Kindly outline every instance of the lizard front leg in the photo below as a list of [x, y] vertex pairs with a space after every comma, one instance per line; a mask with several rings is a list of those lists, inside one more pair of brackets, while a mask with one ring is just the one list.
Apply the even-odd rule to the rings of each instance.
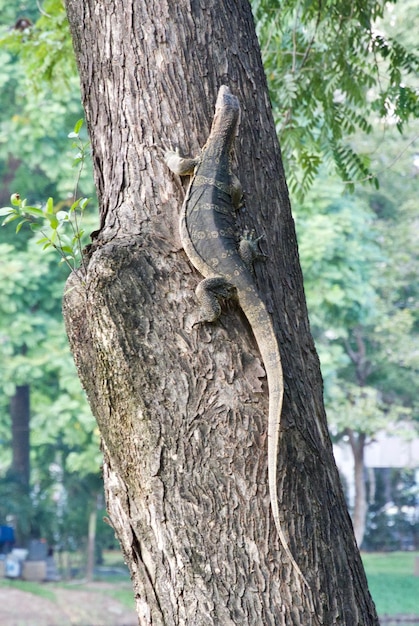
[[206, 322], [214, 322], [220, 317], [221, 311], [221, 300], [236, 298], [237, 294], [236, 287], [221, 276], [215, 276], [201, 281], [198, 285], [195, 292], [201, 307], [201, 317], [195, 324]]
[[261, 260], [265, 261], [267, 257], [260, 251], [259, 242], [264, 238], [264, 234], [256, 238], [254, 231], [245, 230], [239, 241], [239, 253], [242, 260], [248, 270], [253, 271], [253, 265], [255, 261]]
[[178, 147], [174, 150], [170, 149], [166, 149], [163, 154], [163, 158], [166, 164], [173, 173], [180, 176], [193, 175], [195, 167], [199, 164], [199, 157], [194, 158], [190, 158], [182, 157], [179, 152]]

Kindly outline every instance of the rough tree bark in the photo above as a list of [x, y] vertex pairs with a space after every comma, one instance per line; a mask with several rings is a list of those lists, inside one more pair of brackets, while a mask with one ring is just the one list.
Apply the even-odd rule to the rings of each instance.
[[[308, 324], [293, 221], [250, 8], [247, 0], [214, 0], [210, 3], [187, 0], [108, 1], [67, 0], [67, 8], [81, 79], [83, 98], [91, 140], [102, 223], [86, 259], [87, 267], [71, 277], [63, 311], [77, 368], [102, 434], [105, 489], [109, 513], [131, 571], [140, 624], [243, 625], [378, 624], [340, 486], [325, 421], [319, 365]], [[194, 289], [200, 279], [180, 248], [177, 219], [184, 192], [183, 184], [168, 172], [156, 147], [165, 142], [180, 145], [185, 152], [196, 153], [208, 135], [219, 85], [227, 83], [242, 103], [242, 118], [236, 146], [236, 166], [247, 196], [246, 209], [238, 214], [238, 224], [264, 234], [268, 260], [256, 269], [256, 280], [274, 320], [281, 346], [286, 387], [280, 448], [278, 492], [282, 521], [292, 551], [313, 592], [308, 594], [280, 546], [270, 513], [267, 479], [267, 389], [257, 347], [242, 313], [233, 305], [226, 306], [219, 324], [189, 328], [195, 314]]]

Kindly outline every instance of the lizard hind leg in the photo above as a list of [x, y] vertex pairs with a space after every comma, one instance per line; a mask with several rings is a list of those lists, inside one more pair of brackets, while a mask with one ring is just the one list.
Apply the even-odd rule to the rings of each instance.
[[201, 281], [196, 288], [196, 295], [200, 304], [201, 312], [201, 318], [193, 325], [204, 322], [214, 322], [220, 317], [221, 311], [221, 306], [220, 301], [222, 300], [235, 298], [237, 295], [237, 291], [234, 285], [221, 276], [215, 276]]

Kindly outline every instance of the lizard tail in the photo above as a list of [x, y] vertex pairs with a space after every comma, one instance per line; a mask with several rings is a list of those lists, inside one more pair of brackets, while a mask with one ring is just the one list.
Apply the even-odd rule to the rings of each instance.
[[280, 422], [282, 409], [284, 388], [283, 379], [283, 373], [278, 342], [273, 327], [271, 318], [255, 287], [247, 285], [246, 290], [239, 289], [238, 294], [240, 305], [250, 324], [261, 354], [266, 371], [269, 394], [268, 439], [268, 478], [271, 509], [276, 529], [281, 543], [295, 570], [310, 591], [308, 583], [295, 560], [292, 554], [280, 523], [277, 490], [277, 464], [280, 436]]

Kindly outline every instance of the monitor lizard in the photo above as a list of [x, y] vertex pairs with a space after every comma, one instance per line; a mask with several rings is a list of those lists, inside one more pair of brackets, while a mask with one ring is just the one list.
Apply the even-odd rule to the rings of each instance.
[[221, 314], [220, 299], [236, 298], [250, 324], [259, 348], [266, 371], [269, 393], [268, 442], [268, 476], [270, 500], [273, 517], [280, 541], [289, 559], [306, 586], [310, 588], [291, 552], [280, 523], [277, 493], [277, 458], [279, 446], [280, 425], [283, 397], [283, 374], [279, 347], [270, 315], [255, 286], [251, 268], [253, 262], [258, 256], [258, 239], [248, 232], [238, 243], [235, 225], [235, 212], [241, 206], [242, 192], [240, 183], [231, 170], [231, 154], [240, 115], [239, 99], [232, 94], [227, 86], [220, 87], [215, 107], [215, 113], [210, 133], [205, 145], [197, 158], [183, 158], [177, 150], [165, 149], [164, 160], [172, 172], [180, 176], [190, 175], [191, 179], [180, 214], [180, 236], [183, 247], [191, 263], [204, 277], [195, 290], [201, 306], [201, 322], [215, 322]]

